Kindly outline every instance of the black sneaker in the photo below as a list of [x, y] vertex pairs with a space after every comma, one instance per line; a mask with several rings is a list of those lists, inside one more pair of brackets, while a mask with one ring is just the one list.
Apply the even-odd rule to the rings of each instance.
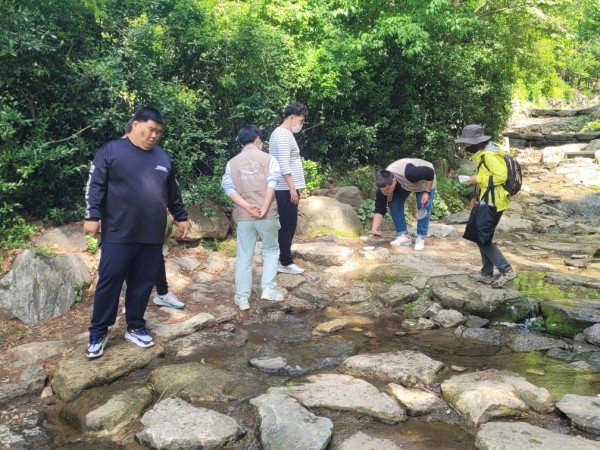
[[154, 341], [147, 331], [143, 326], [137, 329], [128, 329], [124, 336], [125, 340], [133, 343], [141, 347], [147, 348], [155, 345]]
[[90, 340], [86, 352], [86, 356], [89, 358], [96, 358], [101, 356], [106, 345], [108, 340], [108, 333], [100, 336], [90, 336]]

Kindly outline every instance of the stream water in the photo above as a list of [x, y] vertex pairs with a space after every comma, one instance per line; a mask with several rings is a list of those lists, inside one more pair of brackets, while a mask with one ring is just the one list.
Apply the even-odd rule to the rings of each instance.
[[[165, 358], [155, 361], [152, 366], [134, 373], [114, 384], [145, 384], [150, 371], [160, 365], [194, 361], [215, 366], [242, 375], [243, 382], [230, 388], [233, 400], [198, 404], [233, 417], [247, 431], [242, 439], [229, 445], [227, 449], [260, 449], [259, 430], [254, 408], [248, 403], [249, 399], [265, 392], [271, 386], [285, 386], [301, 382], [304, 373], [335, 372], [335, 365], [352, 354], [410, 350], [416, 350], [444, 363], [448, 368], [437, 376], [437, 383], [456, 374], [449, 368], [454, 365], [466, 367], [469, 371], [484, 370], [490, 368], [510, 370], [519, 374], [535, 385], [545, 387], [559, 400], [566, 393], [593, 395], [600, 393], [600, 375], [577, 370], [563, 361], [550, 358], [538, 352], [515, 353], [506, 347], [484, 345], [454, 338], [454, 329], [413, 332], [401, 328], [399, 319], [371, 319], [365, 317], [337, 332], [326, 336], [313, 336], [312, 330], [315, 325], [331, 318], [320, 312], [293, 316], [279, 312], [267, 314], [264, 321], [231, 331], [213, 329], [197, 333], [172, 346], [180, 351], [167, 351]], [[321, 409], [312, 410], [317, 415], [329, 417], [334, 422], [334, 434], [330, 448], [334, 448], [357, 431], [363, 431], [372, 436], [391, 440], [403, 448], [414, 449], [474, 449], [476, 430], [467, 426], [461, 418], [451, 407], [444, 410], [422, 417], [410, 417], [406, 422], [395, 425], [387, 425], [361, 414]], [[48, 420], [44, 426], [53, 436], [53, 449], [143, 449], [133, 438], [142, 427], [137, 421], [112, 436], [85, 435], [64, 424], [59, 417], [59, 401], [46, 410]], [[296, 376], [269, 375], [249, 366], [251, 358], [285, 356], [289, 365], [297, 368]], [[559, 431], [568, 430], [568, 422], [557, 414], [529, 416], [526, 420]], [[496, 326], [491, 327], [505, 335], [532, 332], [523, 326]], [[387, 383], [368, 380], [382, 391]]]

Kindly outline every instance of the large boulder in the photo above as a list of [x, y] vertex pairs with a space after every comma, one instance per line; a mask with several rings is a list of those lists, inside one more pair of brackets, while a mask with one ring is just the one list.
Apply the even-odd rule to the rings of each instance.
[[333, 198], [337, 200], [342, 203], [348, 204], [355, 208], [361, 205], [364, 199], [363, 196], [358, 187], [354, 186], [345, 186], [341, 187], [326, 189], [318, 189], [312, 192], [312, 196], [323, 196]]
[[488, 370], [455, 376], [443, 382], [441, 388], [444, 397], [459, 413], [465, 417], [472, 426], [476, 426], [498, 417], [511, 417], [518, 416], [531, 410], [541, 413], [548, 413], [554, 411], [554, 399], [547, 389], [536, 387], [515, 373], [492, 369]]
[[310, 243], [295, 244], [291, 247], [296, 256], [306, 261], [309, 261], [315, 264], [328, 267], [333, 265], [336, 266], [340, 266], [350, 259], [354, 253], [352, 249], [332, 243], [320, 242], [308, 242]]
[[17, 405], [28, 403], [32, 401], [41, 394], [45, 384], [46, 374], [42, 365], [35, 365], [25, 369], [21, 374], [18, 383], [5, 383], [0, 386], [0, 407], [10, 404]]
[[432, 279], [429, 284], [432, 299], [448, 309], [454, 309], [472, 314], [492, 320], [513, 322], [517, 323], [528, 317], [531, 313], [531, 304], [520, 292], [508, 288], [504, 289], [494, 289], [484, 284], [468, 281], [466, 276], [459, 275]]
[[[230, 227], [230, 222], [223, 209], [223, 208], [211, 201], [207, 201], [206, 206], [211, 212], [207, 212], [198, 206], [192, 206], [188, 207], [188, 211], [190, 224], [190, 230], [185, 240], [188, 241], [195, 241], [201, 239], [224, 239], [228, 234]], [[175, 223], [173, 227], [171, 236], [176, 240], [180, 240], [178, 228]]]
[[41, 256], [30, 250], [25, 250], [17, 256], [10, 272], [0, 280], [0, 314], [8, 318], [17, 318], [27, 324], [33, 324], [45, 319], [65, 314], [75, 302], [81, 300], [83, 291], [90, 283], [90, 274], [85, 261], [79, 254], [68, 254], [52, 256]]
[[583, 396], [572, 394], [566, 394], [555, 406], [568, 417], [576, 427], [585, 431], [598, 435], [600, 435], [600, 404], [597, 396]]
[[346, 234], [354, 236], [359, 234], [362, 228], [362, 224], [358, 215], [352, 206], [342, 203], [335, 199], [327, 197], [317, 196], [312, 196], [307, 199], [302, 201], [299, 211], [297, 231], [299, 235], [310, 235], [313, 233], [335, 233]]
[[38, 248], [43, 246], [65, 250], [75, 250], [82, 251], [87, 249], [87, 241], [81, 223], [75, 223], [71, 224], [67, 224], [47, 231], [33, 238], [34, 245]]

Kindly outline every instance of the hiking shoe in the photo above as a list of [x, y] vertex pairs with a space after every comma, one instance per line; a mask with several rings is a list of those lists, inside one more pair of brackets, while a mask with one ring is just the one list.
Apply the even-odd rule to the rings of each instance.
[[101, 356], [106, 345], [108, 340], [108, 333], [100, 336], [90, 336], [89, 344], [86, 350], [86, 356], [89, 358], [96, 358]]
[[250, 309], [250, 306], [248, 298], [246, 297], [235, 295], [234, 300], [235, 303], [242, 311]]
[[491, 283], [491, 287], [494, 288], [501, 288], [507, 283], [517, 277], [517, 275], [516, 271], [515, 271], [511, 269], [511, 270], [507, 272], [501, 273], [499, 277]]
[[291, 264], [286, 266], [284, 266], [280, 263], [279, 262], [278, 271], [278, 272], [282, 273], [293, 274], [300, 274], [306, 271], [295, 264]]
[[262, 292], [261, 300], [262, 299], [277, 302], [282, 301], [284, 300], [284, 296], [280, 291], [275, 288], [271, 287], [265, 287]]
[[407, 234], [397, 236], [394, 240], [393, 239], [390, 243], [391, 246], [407, 246], [411, 245], [412, 241], [412, 238]]
[[477, 274], [469, 274], [468, 277], [469, 280], [475, 282], [479, 282], [488, 285], [493, 284], [491, 283], [495, 281], [493, 276], [487, 276], [480, 273], [475, 273]]
[[154, 346], [155, 344], [152, 338], [148, 333], [145, 327], [143, 326], [137, 329], [128, 329], [124, 336], [125, 340], [126, 340], [144, 348]]
[[420, 237], [417, 237], [415, 241], [415, 248], [414, 246], [415, 251], [420, 251], [424, 250], [425, 239]]
[[164, 295], [160, 295], [156, 294], [153, 299], [153, 303], [158, 306], [165, 306], [177, 309], [183, 308], [186, 305], [178, 299], [176, 295], [169, 291]]

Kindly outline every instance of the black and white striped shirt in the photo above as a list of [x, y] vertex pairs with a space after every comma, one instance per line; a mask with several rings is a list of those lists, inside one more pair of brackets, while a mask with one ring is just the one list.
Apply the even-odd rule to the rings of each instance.
[[277, 127], [270, 136], [269, 145], [269, 153], [277, 159], [281, 170], [281, 176], [275, 188], [279, 191], [291, 189], [285, 180], [284, 176], [291, 174], [295, 185], [296, 190], [306, 188], [306, 184], [301, 160], [299, 147], [291, 131], [282, 127]]

